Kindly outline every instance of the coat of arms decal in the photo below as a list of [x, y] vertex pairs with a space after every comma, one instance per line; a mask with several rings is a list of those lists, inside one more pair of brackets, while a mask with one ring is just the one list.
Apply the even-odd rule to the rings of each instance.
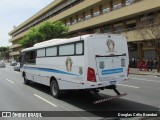
[[108, 46], [108, 51], [110, 52], [114, 52], [115, 44], [113, 40], [109, 39], [106, 41], [107, 48]]
[[82, 75], [83, 73], [83, 68], [81, 67], [79, 67], [79, 74]]
[[100, 69], [104, 69], [105, 65], [104, 66], [104, 61], [100, 61], [99, 63], [99, 67]]
[[72, 65], [73, 63], [71, 57], [67, 57], [66, 62], [65, 60], [66, 68], [66, 69], [68, 72], [72, 71]]

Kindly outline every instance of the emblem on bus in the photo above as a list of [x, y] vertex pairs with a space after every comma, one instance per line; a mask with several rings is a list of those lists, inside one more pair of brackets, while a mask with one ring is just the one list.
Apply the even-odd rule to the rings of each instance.
[[83, 73], [83, 68], [81, 67], [79, 67], [79, 74], [82, 75]]
[[104, 69], [105, 65], [104, 66], [104, 61], [100, 61], [99, 63], [99, 67], [100, 69]]
[[113, 40], [109, 39], [106, 41], [107, 48], [108, 46], [108, 51], [110, 52], [114, 52], [115, 44]]
[[65, 60], [66, 65], [66, 69], [68, 72], [72, 71], [72, 65], [73, 63], [71, 57], [67, 57], [66, 62]]

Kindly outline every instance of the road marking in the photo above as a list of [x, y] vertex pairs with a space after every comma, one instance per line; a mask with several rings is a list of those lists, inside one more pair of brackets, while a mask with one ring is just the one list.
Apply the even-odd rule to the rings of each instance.
[[130, 78], [132, 79], [142, 81], [149, 81], [156, 82], [160, 82], [160, 81], [153, 80], [149, 80], [136, 78]]
[[5, 79], [8, 81], [12, 83], [13, 85], [14, 82], [8, 79]]
[[22, 72], [14, 71], [15, 73], [20, 74]]
[[58, 106], [54, 104], [47, 100], [36, 94], [33, 95], [35, 96], [46, 102], [51, 105], [55, 107], [56, 107]]
[[139, 88], [139, 87], [127, 85], [121, 84], [117, 84], [117, 85], [129, 87], [135, 88]]

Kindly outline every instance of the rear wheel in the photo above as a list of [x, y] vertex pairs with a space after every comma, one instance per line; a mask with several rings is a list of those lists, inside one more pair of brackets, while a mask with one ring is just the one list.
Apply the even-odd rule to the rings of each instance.
[[59, 86], [56, 80], [52, 80], [51, 83], [50, 87], [52, 95], [54, 96], [52, 97], [59, 98], [60, 97], [60, 93]]
[[24, 76], [24, 84], [27, 85], [31, 82], [28, 80], [27, 79], [25, 74]]

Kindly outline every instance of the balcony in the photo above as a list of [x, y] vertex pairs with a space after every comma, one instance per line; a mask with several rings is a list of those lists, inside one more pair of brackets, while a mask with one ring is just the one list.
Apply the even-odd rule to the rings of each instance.
[[147, 12], [151, 12], [160, 9], [160, 5], [159, 4], [158, 5], [156, 0], [155, 1], [151, 0], [139, 0], [141, 1], [130, 3], [129, 5], [118, 7], [118, 10], [114, 8], [115, 9], [111, 11], [109, 10], [105, 10], [105, 13], [104, 11], [100, 14], [95, 15], [97, 16], [92, 15], [90, 19], [85, 19], [82, 21], [78, 21], [76, 24], [72, 25], [69, 26], [69, 32], [73, 32], [85, 29], [90, 27], [97, 26], [105, 24], [107, 24], [119, 21], [130, 18], [134, 17], [138, 15], [140, 15]]
[[[138, 2], [135, 1], [135, 2], [125, 5], [119, 5], [117, 9], [114, 7], [115, 8], [111, 10], [107, 8], [108, 9], [101, 11], [103, 12], [99, 14], [99, 13], [96, 14], [91, 16], [87, 16], [86, 19], [76, 21], [74, 24], [68, 23], [67, 26], [69, 26], [69, 32], [74, 32], [88, 28], [105, 24], [109, 24], [118, 21], [134, 17], [138, 15], [140, 15], [147, 12], [151, 12], [157, 10], [159, 10], [160, 6], [157, 2], [156, 0], [138, 0]], [[95, 0], [92, 2], [91, 2], [88, 0], [87, 0], [83, 2], [78, 4], [79, 5], [74, 6], [71, 8], [59, 14], [58, 14], [52, 18], [51, 18], [47, 21], [54, 22], [58, 20], [61, 20], [70, 16], [77, 12], [81, 11], [88, 8], [89, 7], [94, 5], [100, 3], [100, 0]], [[23, 37], [28, 31], [28, 30], [24, 32], [9, 40], [11, 42], [19, 39]]]
[[11, 56], [19, 55], [21, 53], [18, 51], [13, 51], [15, 52], [11, 52], [10, 55]]
[[[150, 27], [146, 29], [146, 28], [137, 27], [128, 29], [125, 29], [113, 32], [113, 33], [117, 34], [121, 34], [125, 36], [126, 37], [128, 42], [141, 41], [148, 40], [152, 40], [153, 38], [153, 40], [159, 37], [155, 36], [158, 35], [157, 29], [160, 27], [160, 25], [158, 24], [153, 23], [155, 24], [151, 24], [147, 25]], [[145, 34], [145, 36], [142, 36], [144, 33], [142, 34], [141, 35], [142, 31], [146, 31], [144, 32], [149, 34]], [[151, 27], [152, 26], [154, 27]]]
[[16, 47], [21, 47], [21, 45], [19, 44], [15, 44], [11, 46], [10, 45], [9, 49], [18, 48]]
[[24, 32], [10, 39], [9, 38], [9, 42], [12, 42], [17, 40], [20, 39], [30, 31], [28, 30]]

